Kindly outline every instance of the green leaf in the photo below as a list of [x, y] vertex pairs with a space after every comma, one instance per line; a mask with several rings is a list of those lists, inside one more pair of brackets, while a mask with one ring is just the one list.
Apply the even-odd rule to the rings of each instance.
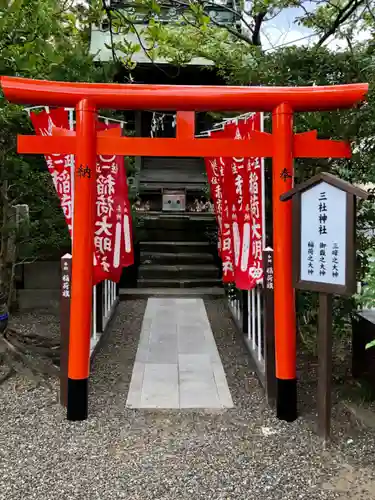
[[375, 338], [374, 340], [366, 344], [365, 348], [368, 349], [375, 346]]

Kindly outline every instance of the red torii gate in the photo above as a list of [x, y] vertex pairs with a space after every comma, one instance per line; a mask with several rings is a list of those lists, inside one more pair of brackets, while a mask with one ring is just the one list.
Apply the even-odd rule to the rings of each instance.
[[[275, 327], [277, 391], [277, 417], [292, 422], [297, 416], [295, 296], [292, 284], [292, 229], [291, 202], [281, 202], [279, 196], [293, 187], [293, 158], [351, 157], [350, 145], [341, 141], [319, 140], [316, 131], [293, 134], [293, 112], [331, 110], [350, 107], [364, 100], [369, 84], [358, 84], [318, 87], [231, 87], [72, 83], [35, 80], [1, 76], [0, 82], [6, 98], [12, 102], [21, 104], [75, 107], [77, 115], [76, 135], [67, 137], [18, 136], [18, 153], [61, 154], [76, 154], [74, 210], [74, 224], [76, 229], [73, 242], [73, 256], [68, 383], [67, 419], [72, 420], [83, 420], [87, 418], [91, 320], [92, 308], [92, 274], [94, 230], [95, 166], [97, 154], [112, 154], [130, 156], [273, 157], [273, 204]], [[103, 137], [96, 133], [96, 113], [99, 108], [138, 110], [144, 109], [177, 111], [177, 131], [175, 139], [164, 139]], [[253, 132], [248, 140], [216, 139], [195, 139], [195, 111], [272, 111], [273, 133]]]

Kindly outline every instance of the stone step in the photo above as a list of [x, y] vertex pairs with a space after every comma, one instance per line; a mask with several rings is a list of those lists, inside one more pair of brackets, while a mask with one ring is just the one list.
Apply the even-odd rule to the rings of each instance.
[[201, 279], [219, 279], [219, 269], [213, 264], [204, 265], [200, 264], [195, 265], [141, 265], [139, 268], [139, 278], [148, 279], [165, 279], [188, 280], [192, 278]]
[[209, 253], [175, 252], [163, 252], [143, 251], [141, 253], [140, 260], [141, 264], [181, 265], [196, 264], [212, 264], [214, 260], [213, 255]]
[[152, 228], [148, 228], [143, 226], [138, 229], [141, 241], [150, 241], [148, 242], [162, 241], [183, 242], [187, 241], [191, 242], [200, 241], [207, 241], [209, 236], [204, 228], [196, 228], [192, 227], [189, 229], [178, 229]]
[[206, 241], [168, 241], [163, 240], [159, 241], [140, 241], [140, 251], [143, 252], [153, 251], [157, 252], [174, 253], [206, 253], [210, 251], [210, 244]]
[[222, 283], [220, 279], [205, 279], [197, 278], [182, 280], [184, 279], [145, 279], [141, 278], [143, 279], [138, 279], [138, 288], [148, 289], [157, 288], [204, 288], [221, 287]]
[[216, 226], [216, 222], [214, 218], [210, 220], [200, 220], [192, 219], [188, 217], [180, 217], [182, 218], [175, 217], [171, 218], [167, 216], [163, 216], [156, 218], [142, 218], [142, 227], [149, 229], [160, 229], [165, 231], [170, 230], [193, 230], [203, 231], [207, 228], [212, 228], [213, 230]]
[[120, 289], [120, 300], [124, 300], [153, 297], [188, 297], [197, 298], [201, 297], [213, 299], [219, 299], [226, 295], [224, 288], [218, 286], [214, 287], [184, 288], [144, 288], [130, 289], [124, 288]]

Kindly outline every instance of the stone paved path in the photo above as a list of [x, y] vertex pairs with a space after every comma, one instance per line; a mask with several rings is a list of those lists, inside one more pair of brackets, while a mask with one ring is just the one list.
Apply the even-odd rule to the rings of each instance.
[[162, 408], [166, 409], [201, 408], [213, 409], [218, 408], [232, 408], [233, 404], [220, 357], [209, 322], [203, 300], [198, 298], [149, 298], [144, 317], [126, 406], [130, 408]]

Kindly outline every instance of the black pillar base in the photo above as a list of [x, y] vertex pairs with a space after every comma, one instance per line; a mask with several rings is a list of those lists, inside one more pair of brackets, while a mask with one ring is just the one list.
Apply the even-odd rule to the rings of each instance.
[[67, 397], [67, 420], [74, 421], [82, 421], [87, 419], [88, 415], [88, 379], [72, 379], [68, 378]]
[[297, 379], [277, 379], [277, 419], [289, 422], [294, 422], [297, 418]]

